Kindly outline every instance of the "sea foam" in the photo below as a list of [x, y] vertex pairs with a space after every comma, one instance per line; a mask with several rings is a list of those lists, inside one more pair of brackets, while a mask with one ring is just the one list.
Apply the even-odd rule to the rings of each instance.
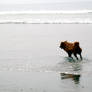
[[39, 23], [48, 24], [54, 24], [69, 23], [82, 23], [86, 24], [84, 23], [90, 23], [88, 24], [92, 23], [92, 10], [77, 10], [75, 11], [11, 11], [13, 12], [6, 11], [0, 12], [0, 23], [3, 24], [25, 24], [36, 23], [41, 24]]

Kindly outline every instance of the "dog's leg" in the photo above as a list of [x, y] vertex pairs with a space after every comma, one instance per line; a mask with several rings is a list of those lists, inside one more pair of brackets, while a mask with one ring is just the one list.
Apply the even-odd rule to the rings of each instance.
[[75, 52], [74, 55], [78, 61], [78, 59], [77, 54]]
[[73, 59], [73, 58], [72, 55], [71, 57], [72, 53], [68, 52], [68, 56]]
[[82, 56], [83, 55], [79, 54], [81, 59], [82, 61]]

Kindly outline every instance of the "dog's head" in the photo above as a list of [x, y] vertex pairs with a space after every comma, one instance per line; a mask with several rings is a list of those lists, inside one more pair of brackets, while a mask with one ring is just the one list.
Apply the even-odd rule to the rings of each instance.
[[65, 43], [68, 41], [65, 41], [60, 43], [60, 48], [63, 49], [65, 48]]
[[79, 42], [74, 42], [74, 46], [76, 47], [79, 47]]
[[79, 45], [79, 42], [74, 42], [74, 47], [77, 51], [78, 53], [82, 52], [82, 50]]

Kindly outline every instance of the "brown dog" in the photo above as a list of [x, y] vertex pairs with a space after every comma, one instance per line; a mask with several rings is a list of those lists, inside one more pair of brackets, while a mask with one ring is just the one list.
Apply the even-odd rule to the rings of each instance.
[[82, 55], [81, 54], [82, 50], [79, 45], [79, 42], [75, 42], [73, 43], [65, 41], [63, 42], [61, 42], [60, 47], [60, 48], [65, 50], [68, 54], [68, 56], [72, 58], [71, 56], [73, 53], [77, 60], [78, 60], [77, 54], [79, 54], [82, 61]]

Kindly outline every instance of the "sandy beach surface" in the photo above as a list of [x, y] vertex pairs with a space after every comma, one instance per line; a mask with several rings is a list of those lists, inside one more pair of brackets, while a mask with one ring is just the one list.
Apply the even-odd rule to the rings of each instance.
[[[0, 24], [0, 92], [91, 92], [92, 90], [92, 24]], [[65, 40], [70, 41], [78, 41], [80, 42], [80, 46], [83, 50], [82, 54], [83, 58], [83, 60], [76, 60], [73, 56], [74, 60], [68, 58], [66, 52], [65, 52], [59, 48], [60, 42]]]

